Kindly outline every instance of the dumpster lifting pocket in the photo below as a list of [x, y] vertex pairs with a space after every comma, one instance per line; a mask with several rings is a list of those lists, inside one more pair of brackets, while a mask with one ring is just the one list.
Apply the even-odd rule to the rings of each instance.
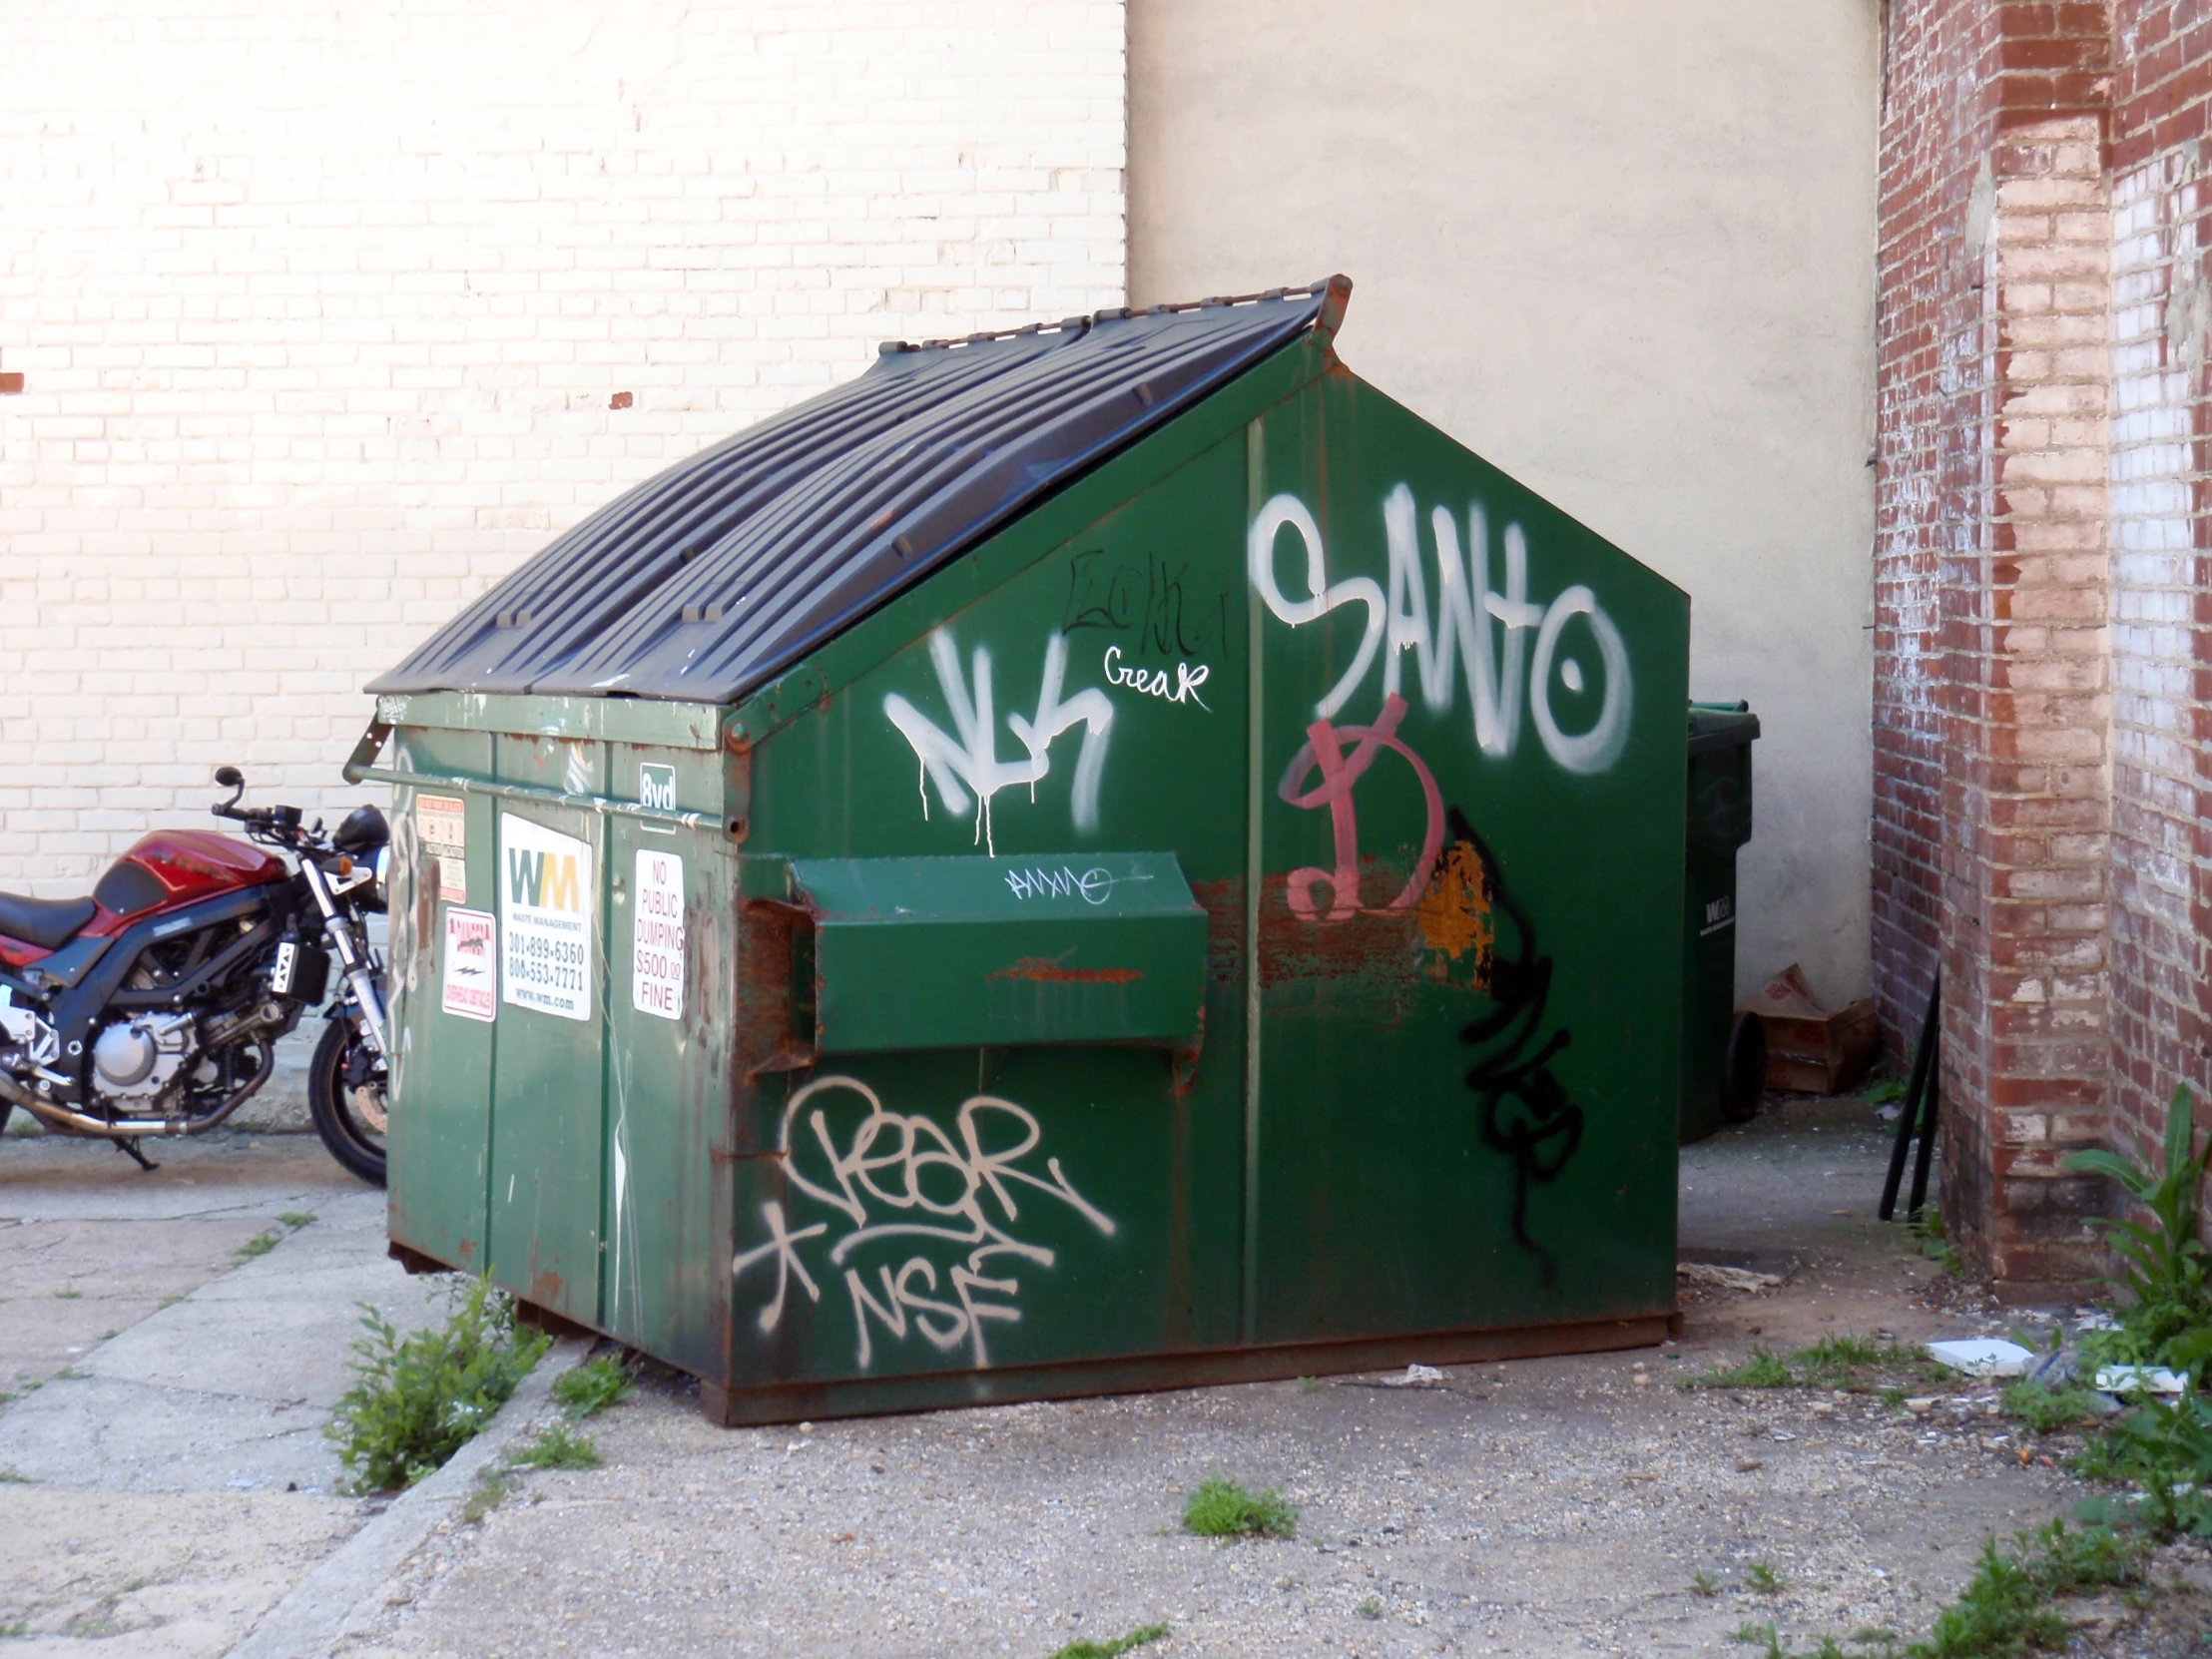
[[792, 901], [812, 919], [812, 951], [794, 949], [795, 969], [812, 957], [812, 987], [794, 984], [794, 1006], [812, 1001], [815, 1050], [824, 1053], [1053, 1044], [1135, 1043], [1189, 1051], [1201, 1031], [1208, 924], [1173, 853], [1089, 853], [1022, 857], [921, 857], [795, 861], [791, 866]]

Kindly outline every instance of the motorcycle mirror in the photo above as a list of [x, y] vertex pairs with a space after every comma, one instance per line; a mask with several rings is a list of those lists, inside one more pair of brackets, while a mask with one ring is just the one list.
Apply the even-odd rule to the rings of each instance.
[[214, 775], [214, 782], [220, 787], [238, 789], [243, 788], [245, 782], [241, 771], [233, 766], [226, 765], [218, 768]]

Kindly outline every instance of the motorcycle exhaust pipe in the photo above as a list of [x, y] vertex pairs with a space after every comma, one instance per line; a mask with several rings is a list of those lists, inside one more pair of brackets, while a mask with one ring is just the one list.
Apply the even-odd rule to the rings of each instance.
[[46, 1123], [67, 1132], [113, 1139], [133, 1139], [169, 1133], [170, 1120], [149, 1118], [111, 1121], [90, 1116], [41, 1098], [4, 1073], [0, 1073], [0, 1096]]
[[115, 1140], [132, 1140], [150, 1137], [199, 1134], [218, 1126], [265, 1084], [274, 1072], [274, 1047], [264, 1046], [258, 1072], [214, 1111], [199, 1119], [135, 1118], [112, 1120], [95, 1117], [40, 1097], [4, 1072], [0, 1072], [0, 1096], [62, 1132]]

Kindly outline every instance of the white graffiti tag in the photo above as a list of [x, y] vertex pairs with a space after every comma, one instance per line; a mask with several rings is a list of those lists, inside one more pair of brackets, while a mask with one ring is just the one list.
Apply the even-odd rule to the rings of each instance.
[[995, 855], [991, 825], [991, 799], [1008, 785], [1034, 786], [1050, 773], [1049, 749], [1056, 738], [1079, 723], [1085, 728], [1072, 780], [1071, 817], [1075, 830], [1088, 832], [1097, 829], [1100, 787], [1114, 707], [1104, 692], [1093, 687], [1062, 699], [1067, 659], [1066, 636], [1055, 632], [1047, 640], [1034, 720], [1010, 714], [1005, 723], [1027, 752], [1025, 760], [998, 760], [991, 655], [980, 645], [972, 653], [972, 685], [962, 677], [957, 650], [948, 629], [938, 629], [929, 638], [930, 655], [957, 737], [957, 742], [895, 692], [884, 697], [883, 712], [913, 748], [920, 764], [923, 815], [928, 816], [928, 785], [933, 782], [947, 811], [957, 818], [976, 805], [976, 839]]
[[[1422, 700], [1432, 714], [1448, 713], [1454, 700], [1454, 677], [1462, 671], [1469, 687], [1474, 740], [1481, 753], [1501, 759], [1511, 756], [1519, 738], [1525, 682], [1528, 711], [1547, 755], [1564, 770], [1585, 775], [1609, 770], [1625, 750], [1633, 704], [1633, 681], [1623, 637], [1587, 585], [1568, 586], [1546, 608], [1527, 602], [1528, 550], [1522, 526], [1509, 523], [1502, 532], [1504, 592], [1490, 589], [1490, 532], [1482, 506], [1469, 505], [1464, 553], [1451, 512], [1436, 506], [1429, 515], [1436, 582], [1433, 619], [1420, 556], [1418, 510], [1410, 487], [1400, 482], [1383, 499], [1388, 591], [1367, 576], [1329, 582], [1322, 530], [1298, 497], [1281, 493], [1267, 502], [1253, 521], [1248, 540], [1249, 579], [1276, 618], [1296, 628], [1358, 602], [1368, 610], [1361, 642], [1349, 668], [1317, 707], [1318, 718], [1330, 721], [1362, 685], [1379, 651], [1383, 657], [1383, 699], [1399, 694], [1405, 651], [1412, 651]], [[1585, 619], [1603, 668], [1603, 692], [1596, 718], [1579, 734], [1563, 731], [1552, 705], [1554, 680], [1575, 696], [1587, 686], [1582, 662], [1558, 654], [1563, 629], [1576, 616]], [[1285, 528], [1296, 531], [1305, 551], [1307, 597], [1284, 595], [1276, 576], [1276, 539]], [[1531, 660], [1526, 635], [1532, 628], [1537, 635]]]
[[[916, 1335], [941, 1354], [966, 1346], [973, 1366], [989, 1366], [983, 1323], [1019, 1324], [1017, 1264], [1052, 1268], [1056, 1252], [1012, 1234], [1026, 1188], [1066, 1205], [1105, 1238], [1115, 1235], [1116, 1223], [1077, 1194], [1054, 1157], [1034, 1167], [1042, 1132], [1034, 1116], [1014, 1102], [978, 1093], [961, 1104], [950, 1132], [926, 1115], [888, 1112], [870, 1087], [850, 1077], [829, 1075], [797, 1091], [784, 1112], [779, 1144], [790, 1188], [834, 1217], [794, 1230], [778, 1200], [761, 1205], [767, 1241], [734, 1257], [733, 1274], [741, 1278], [758, 1264], [774, 1263], [776, 1290], [757, 1318], [764, 1335], [779, 1329], [793, 1280], [813, 1304], [822, 1302], [821, 1282], [839, 1269], [852, 1312], [857, 1364], [864, 1372], [872, 1363], [871, 1321], [893, 1340]], [[902, 1263], [875, 1262], [872, 1286], [852, 1257], [887, 1239], [894, 1258], [919, 1245]]]

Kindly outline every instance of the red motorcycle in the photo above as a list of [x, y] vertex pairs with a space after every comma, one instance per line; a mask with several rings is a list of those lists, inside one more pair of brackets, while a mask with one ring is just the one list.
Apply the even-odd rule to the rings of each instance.
[[223, 767], [214, 780], [233, 794], [212, 813], [244, 825], [247, 841], [203, 830], [158, 831], [142, 838], [107, 870], [88, 897], [47, 901], [0, 892], [0, 1128], [18, 1106], [61, 1133], [108, 1138], [150, 1170], [140, 1139], [203, 1133], [226, 1121], [274, 1072], [276, 1043], [329, 994], [331, 957], [341, 969], [308, 1079], [313, 1126], [338, 1162], [366, 1182], [384, 1183], [388, 1080], [383, 968], [366, 940], [363, 916], [384, 909], [390, 852], [387, 822], [375, 807], [358, 807], [326, 837], [319, 821], [305, 830], [296, 807], [240, 808], [245, 782], [237, 768]]

